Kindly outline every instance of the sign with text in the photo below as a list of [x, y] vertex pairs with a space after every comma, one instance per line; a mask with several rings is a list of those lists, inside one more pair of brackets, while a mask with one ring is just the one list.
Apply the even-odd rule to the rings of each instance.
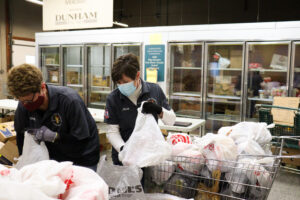
[[52, 30], [80, 29], [91, 28], [108, 27], [112, 27], [113, 23], [113, 0], [44, 0], [43, 11], [43, 31]]
[[147, 74], [147, 70], [148, 68], [157, 69], [157, 81], [159, 82], [164, 81], [165, 62], [165, 45], [145, 45], [145, 79], [147, 82], [147, 78], [153, 80], [152, 74], [148, 76]]

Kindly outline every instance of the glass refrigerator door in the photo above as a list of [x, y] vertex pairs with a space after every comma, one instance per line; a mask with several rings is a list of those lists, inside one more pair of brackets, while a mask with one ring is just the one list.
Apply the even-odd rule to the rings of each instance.
[[255, 107], [256, 104], [272, 104], [274, 96], [288, 96], [287, 86], [288, 78], [287, 79], [288, 74], [289, 44], [287, 43], [269, 43], [249, 43], [247, 48], [248, 50], [248, 59], [247, 68], [248, 72], [245, 78], [247, 82], [247, 87], [246, 91], [247, 95], [246, 114], [246, 120], [254, 121], [258, 121], [258, 113]]
[[296, 97], [300, 97], [300, 43], [295, 43], [294, 46], [294, 73], [292, 79], [292, 86], [291, 91], [292, 89], [292, 95], [290, 96]]
[[99, 45], [95, 46], [87, 46], [88, 76], [88, 106], [96, 108], [104, 108], [106, 104], [106, 99], [107, 95], [111, 92], [111, 67], [110, 63], [111, 59], [111, 49], [110, 45]]
[[83, 57], [83, 47], [81, 46], [65, 46], [67, 47], [63, 47], [63, 55], [64, 61], [63, 59], [64, 73], [64, 81], [65, 85], [72, 88], [77, 91], [80, 96], [84, 99], [84, 78]]
[[243, 44], [239, 43], [236, 44], [230, 43], [223, 44], [211, 43], [206, 45], [207, 53], [207, 68], [206, 84], [207, 82], [206, 91], [206, 99], [205, 110], [207, 122], [206, 127], [207, 131], [212, 132], [217, 132], [220, 127], [232, 125], [241, 121], [241, 108], [242, 91], [241, 87], [243, 70]]
[[41, 67], [43, 75], [44, 80], [47, 84], [62, 85], [61, 76], [60, 55], [60, 51], [59, 47], [41, 47]]
[[140, 61], [140, 54], [141, 46], [136, 44], [122, 44], [118, 45], [114, 45], [113, 47], [114, 55], [114, 61], [119, 57], [126, 54], [131, 53], [137, 56], [139, 59]]
[[201, 97], [202, 68], [202, 57], [203, 45], [200, 43], [171, 43], [170, 46], [170, 63], [171, 75], [170, 98], [170, 102], [172, 109], [176, 112], [177, 116], [190, 117], [194, 117], [198, 118], [202, 117], [201, 112], [202, 112]]

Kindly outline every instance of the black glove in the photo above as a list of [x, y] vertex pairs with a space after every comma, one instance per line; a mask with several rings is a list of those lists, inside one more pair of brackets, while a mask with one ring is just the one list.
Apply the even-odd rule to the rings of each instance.
[[158, 115], [162, 113], [162, 107], [157, 104], [156, 103], [152, 101], [147, 101], [149, 102], [146, 102], [143, 104], [142, 113], [150, 114], [154, 114], [153, 115], [155, 114]]

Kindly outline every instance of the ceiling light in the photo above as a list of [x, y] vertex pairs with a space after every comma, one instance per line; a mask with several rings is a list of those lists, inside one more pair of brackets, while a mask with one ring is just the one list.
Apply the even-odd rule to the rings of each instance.
[[39, 0], [27, 0], [25, 1], [29, 2], [40, 5], [42, 6], [43, 4], [43, 2]]
[[128, 24], [126, 24], [119, 22], [115, 21], [114, 23], [113, 21], [113, 24], [119, 26], [124, 27], [128, 27]]

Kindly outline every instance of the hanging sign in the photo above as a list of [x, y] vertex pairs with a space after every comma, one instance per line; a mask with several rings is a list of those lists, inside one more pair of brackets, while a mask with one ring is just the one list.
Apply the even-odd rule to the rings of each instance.
[[113, 23], [113, 0], [43, 0], [43, 31], [52, 30], [80, 29], [92, 28], [107, 27], [112, 27]]
[[[153, 78], [154, 70], [146, 70], [149, 68], [156, 69], [157, 72], [154, 73], [157, 74], [157, 81], [161, 82], [164, 81], [165, 61], [165, 45], [145, 45], [145, 80], [147, 81], [148, 76], [151, 80], [151, 81], [155, 80]], [[151, 74], [147, 75], [147, 73], [151, 72]]]

